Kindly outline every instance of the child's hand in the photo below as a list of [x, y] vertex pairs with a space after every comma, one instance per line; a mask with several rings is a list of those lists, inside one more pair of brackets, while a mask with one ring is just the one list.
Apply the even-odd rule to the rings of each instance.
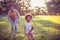
[[20, 24], [20, 21], [18, 21], [18, 24]]
[[20, 24], [20, 22], [17, 23]]
[[28, 34], [29, 35], [31, 32], [28, 33]]

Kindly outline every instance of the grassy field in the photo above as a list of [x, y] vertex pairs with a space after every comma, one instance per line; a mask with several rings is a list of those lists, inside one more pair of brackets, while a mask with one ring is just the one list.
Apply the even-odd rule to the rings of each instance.
[[[34, 16], [32, 20], [33, 24], [34, 22], [35, 27], [34, 32], [34, 36], [35, 40], [60, 40], [60, 16], [43, 16], [39, 15], [41, 16]], [[0, 17], [0, 40], [14, 40], [10, 38], [12, 37], [11, 31], [11, 27], [10, 23], [7, 18], [6, 16], [4, 17]], [[21, 21], [19, 25], [19, 30], [20, 34], [17, 34], [16, 39], [19, 40], [27, 40], [24, 34], [24, 25], [25, 19], [24, 21], [24, 16], [22, 16], [21, 15], [20, 20]]]

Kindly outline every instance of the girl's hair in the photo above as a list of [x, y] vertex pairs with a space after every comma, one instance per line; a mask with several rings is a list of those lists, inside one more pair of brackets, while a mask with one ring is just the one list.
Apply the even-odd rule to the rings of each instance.
[[25, 21], [28, 17], [29, 16], [32, 20], [32, 15], [26, 15], [25, 17]]

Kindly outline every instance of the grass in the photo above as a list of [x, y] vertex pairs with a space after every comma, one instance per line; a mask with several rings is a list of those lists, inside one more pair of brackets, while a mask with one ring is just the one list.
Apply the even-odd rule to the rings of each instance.
[[[35, 27], [34, 32], [34, 36], [35, 40], [60, 40], [59, 37], [60, 39], [60, 18], [59, 20], [60, 16], [44, 16], [38, 15], [40, 16], [34, 16], [32, 20], [33, 24], [34, 22]], [[14, 40], [12, 39], [11, 39], [11, 35], [12, 37], [11, 32], [11, 27], [10, 23], [7, 18], [8, 17], [0, 17], [0, 36], [1, 34], [0, 39], [3, 38], [3, 40], [6, 40], [4, 39], [9, 40]], [[19, 30], [20, 34], [17, 34], [17, 38], [16, 36], [17, 40], [26, 40], [26, 38], [24, 34], [24, 25], [25, 19], [24, 21], [24, 16], [22, 16], [21, 15], [20, 20], [21, 21], [19, 25]]]

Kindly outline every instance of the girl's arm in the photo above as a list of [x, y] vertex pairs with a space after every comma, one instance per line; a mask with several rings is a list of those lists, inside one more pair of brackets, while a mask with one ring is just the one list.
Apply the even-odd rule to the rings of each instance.
[[24, 25], [24, 33], [26, 36], [26, 27]]

